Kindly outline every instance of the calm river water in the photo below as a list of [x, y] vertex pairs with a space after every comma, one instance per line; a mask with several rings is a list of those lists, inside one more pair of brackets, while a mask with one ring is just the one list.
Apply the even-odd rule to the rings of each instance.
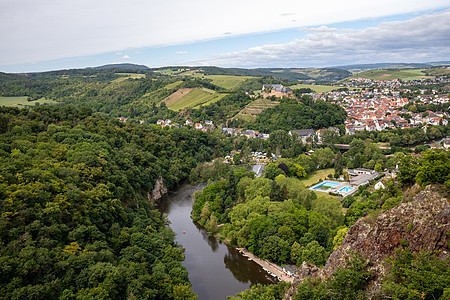
[[176, 234], [176, 241], [186, 249], [185, 254], [186, 258], [183, 264], [187, 269], [192, 286], [193, 291], [198, 295], [200, 300], [217, 299], [226, 299], [226, 296], [233, 295], [244, 290], [257, 283], [269, 284], [274, 282], [262, 268], [255, 263], [240, 255], [238, 251], [233, 248], [228, 246], [214, 238], [209, 236], [205, 230], [193, 223], [190, 214], [193, 200], [191, 196], [194, 192], [203, 188], [206, 184], [190, 185], [185, 184], [181, 186], [177, 191], [169, 193], [169, 196], [161, 204], [161, 208], [171, 222], [170, 226]]

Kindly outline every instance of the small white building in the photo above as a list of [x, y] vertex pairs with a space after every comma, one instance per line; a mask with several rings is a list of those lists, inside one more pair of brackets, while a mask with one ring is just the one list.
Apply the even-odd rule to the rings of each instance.
[[374, 187], [376, 189], [374, 190], [385, 189], [385, 185], [380, 181], [376, 183]]

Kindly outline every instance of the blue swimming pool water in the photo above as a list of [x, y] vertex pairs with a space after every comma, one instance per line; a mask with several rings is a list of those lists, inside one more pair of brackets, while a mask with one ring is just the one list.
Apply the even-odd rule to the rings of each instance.
[[347, 193], [353, 190], [355, 188], [351, 187], [344, 187], [340, 189], [339, 188], [339, 192], [342, 192]]
[[337, 186], [341, 184], [341, 183], [332, 182], [328, 181], [324, 181], [324, 182], [317, 186], [313, 188], [314, 190], [319, 188], [323, 186], [324, 185], [328, 187], [331, 187], [332, 188]]

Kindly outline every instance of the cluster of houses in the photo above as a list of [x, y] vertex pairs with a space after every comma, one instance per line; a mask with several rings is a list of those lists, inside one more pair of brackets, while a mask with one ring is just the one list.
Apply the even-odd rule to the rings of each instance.
[[[347, 96], [338, 103], [343, 106], [348, 114], [348, 118], [345, 122], [346, 134], [353, 134], [357, 131], [379, 131], [390, 128], [409, 128], [418, 127], [424, 125], [448, 125], [447, 119], [450, 115], [443, 112], [439, 113], [430, 111], [423, 113], [413, 113], [403, 108], [410, 101], [406, 98], [384, 96], [365, 99]], [[446, 96], [435, 100], [444, 103], [449, 100]]]
[[215, 127], [212, 121], [208, 120], [207, 120], [202, 123], [195, 123], [189, 119], [184, 122], [184, 124], [174, 123], [169, 119], [164, 120], [160, 119], [157, 121], [157, 125], [163, 127], [161, 128], [167, 127], [171, 128], [173, 127], [177, 128], [186, 127], [191, 127], [197, 130], [201, 130], [205, 132], [209, 130], [215, 129]]
[[351, 78], [345, 81], [341, 86], [350, 87], [372, 88], [375, 87], [398, 88], [401, 86], [429, 85], [443, 83], [449, 83], [450, 79], [442, 76], [438, 76], [433, 78], [432, 77], [419, 79], [415, 80], [410, 80], [404, 81], [399, 79], [385, 80], [376, 80], [365, 78]]

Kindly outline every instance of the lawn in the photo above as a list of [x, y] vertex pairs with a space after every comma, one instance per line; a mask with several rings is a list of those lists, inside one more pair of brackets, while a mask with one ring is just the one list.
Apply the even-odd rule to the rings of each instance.
[[[304, 84], [297, 84], [289, 87], [292, 89], [309, 88], [314, 91], [318, 93], [321, 92], [331, 92], [332, 90], [336, 90], [340, 88], [344, 88], [345, 87], [335, 86], [316, 85]], [[350, 88], [350, 90], [360, 90], [360, 88]]]
[[327, 168], [329, 169], [318, 170], [311, 174], [301, 179], [300, 178], [300, 182], [304, 184], [306, 186], [310, 186], [318, 182], [320, 178], [321, 179], [327, 179], [328, 181], [328, 174], [330, 174], [334, 175], [334, 168]]
[[21, 96], [19, 97], [0, 97], [0, 106], [35, 106], [38, 102], [40, 105], [45, 104], [56, 104], [57, 102], [50, 100], [42, 99], [44, 98], [34, 101], [30, 101], [30, 102], [27, 100], [28, 96]]

